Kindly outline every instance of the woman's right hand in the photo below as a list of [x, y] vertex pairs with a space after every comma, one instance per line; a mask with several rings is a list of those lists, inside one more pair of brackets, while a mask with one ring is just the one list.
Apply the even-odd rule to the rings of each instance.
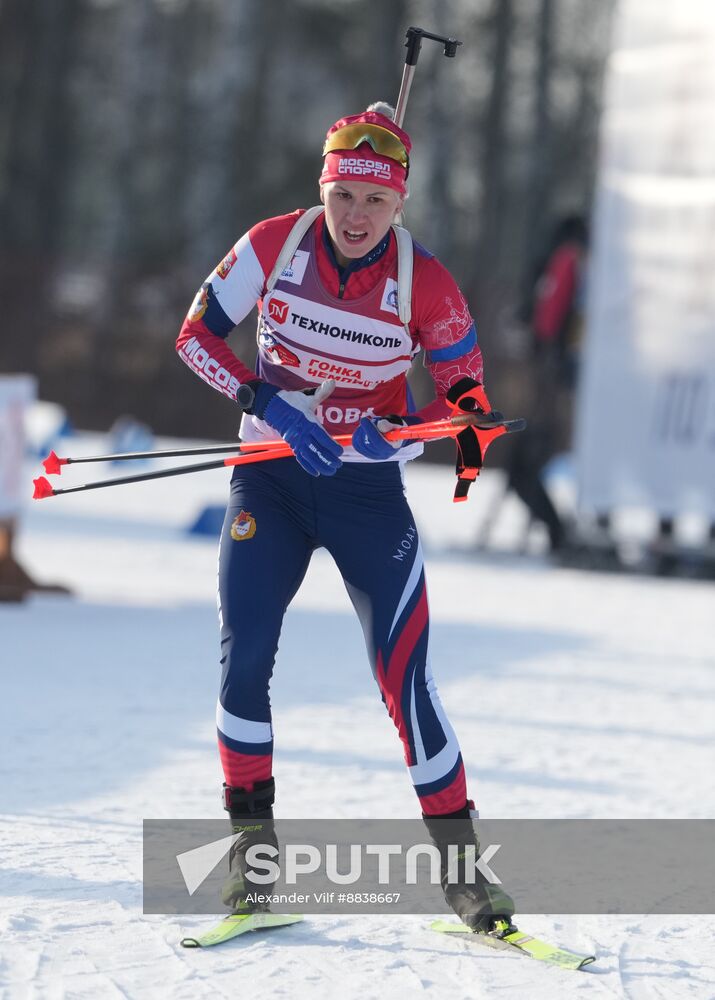
[[[334, 475], [342, 465], [340, 457], [343, 451], [342, 446], [335, 442], [320, 424], [315, 411], [334, 390], [335, 384], [333, 380], [326, 380], [314, 392], [279, 390], [263, 382], [257, 389], [253, 413], [263, 419], [275, 429], [291, 447], [300, 466], [312, 476]], [[269, 390], [274, 390], [266, 400]]]

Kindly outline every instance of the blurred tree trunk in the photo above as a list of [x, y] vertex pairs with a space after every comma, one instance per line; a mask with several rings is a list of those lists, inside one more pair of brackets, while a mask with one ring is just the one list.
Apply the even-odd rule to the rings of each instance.
[[[429, 90], [429, 124], [427, 132], [429, 154], [429, 175], [427, 216], [430, 247], [441, 260], [448, 260], [451, 254], [454, 231], [454, 211], [450, 184], [453, 158], [452, 117], [451, 111], [454, 106], [453, 91], [453, 82], [446, 77], [453, 69], [451, 58], [446, 63], [440, 46], [428, 42], [433, 49], [431, 63], [434, 75], [427, 83]], [[453, 21], [453, 0], [433, 0], [433, 23], [448, 25]]]
[[152, 0], [132, 0], [119, 5], [116, 45], [113, 50], [116, 56], [112, 72], [113, 109], [108, 131], [111, 141], [108, 164], [111, 180], [109, 195], [103, 208], [99, 260], [104, 279], [105, 297], [102, 312], [110, 327], [124, 293], [122, 286], [137, 220], [133, 210], [139, 151], [145, 146], [146, 131], [143, 125], [143, 106], [146, 88], [146, 79], [152, 59], [151, 36]]
[[66, 0], [61, 6], [53, 0], [37, 0], [33, 5], [17, 0], [6, 0], [0, 6], [0, 62], [3, 78], [0, 86], [7, 102], [3, 117], [5, 125], [3, 141], [5, 166], [0, 184], [0, 229], [3, 244], [11, 243], [19, 249], [51, 251], [57, 247], [61, 202], [71, 139], [71, 118], [68, 106], [66, 83], [72, 63], [80, 10], [78, 0]]
[[[227, 151], [230, 163], [230, 179], [227, 195], [227, 206], [231, 232], [229, 244], [239, 237], [243, 230], [258, 220], [265, 210], [260, 206], [266, 195], [262, 191], [263, 161], [289, 155], [287, 144], [279, 139], [282, 129], [280, 123], [296, 113], [296, 95], [291, 89], [272, 94], [274, 62], [278, 43], [273, 31], [276, 20], [280, 18], [283, 22], [289, 46], [296, 36], [298, 12], [294, 3], [278, 10], [274, 0], [247, 0], [244, 13], [245, 25], [237, 24], [239, 52], [243, 68], [237, 99], [226, 118], [229, 130]], [[265, 212], [268, 216], [278, 214], [274, 207]], [[268, 199], [273, 204], [272, 192], [268, 192]], [[277, 139], [268, 139], [272, 133]]]
[[545, 239], [546, 229], [551, 223], [548, 211], [550, 188], [552, 145], [551, 112], [551, 78], [554, 56], [552, 39], [554, 31], [554, 0], [540, 0], [537, 33], [534, 89], [535, 97], [532, 133], [529, 154], [529, 166], [526, 188], [527, 196], [521, 258], [526, 262], [521, 289], [521, 300], [525, 302], [530, 292], [533, 265]]
[[485, 118], [477, 127], [481, 134], [481, 165], [480, 230], [476, 258], [476, 299], [480, 304], [480, 315], [485, 318], [487, 329], [492, 326], [496, 305], [493, 300], [492, 290], [500, 271], [509, 181], [506, 170], [507, 148], [507, 114], [510, 94], [509, 57], [514, 21], [512, 0], [494, 0], [491, 15], [486, 26], [491, 32], [493, 40], [491, 83]]
[[4, 367], [38, 370], [41, 331], [48, 320], [57, 255], [61, 246], [63, 195], [72, 154], [73, 132], [68, 85], [81, 15], [80, 0], [67, 0], [61, 5], [52, 0], [37, 0], [32, 5], [19, 0], [5, 0], [0, 6], [0, 91], [4, 95], [0, 144], [0, 288], [6, 323], [16, 333], [11, 345], [6, 336], [0, 360]]
[[[139, 369], [142, 363], [135, 346], [126, 337], [126, 323], [131, 314], [133, 283], [142, 262], [140, 230], [142, 197], [139, 178], [143, 157], [151, 155], [146, 122], [149, 78], [154, 66], [153, 29], [156, 12], [153, 0], [133, 0], [117, 5], [113, 19], [116, 36], [110, 50], [112, 60], [107, 68], [110, 92], [106, 121], [102, 124], [103, 140], [106, 145], [102, 161], [106, 184], [94, 259], [83, 263], [98, 277], [99, 298], [93, 305], [96, 314], [87, 346], [88, 361], [93, 378], [84, 380], [78, 390], [78, 405], [83, 413], [95, 413], [101, 426], [109, 426], [124, 408], [115, 396], [117, 381], [129, 387], [133, 376], [132, 365]], [[150, 361], [147, 357], [143, 363], [146, 369]]]
[[[377, 100], [384, 100], [394, 106], [397, 101], [405, 53], [403, 46], [406, 30], [409, 25], [406, 0], [393, 0], [383, 6], [380, 13], [380, 31], [374, 31], [374, 25], [370, 25], [374, 32], [372, 43], [377, 55], [375, 71], [371, 76], [375, 90], [375, 96], [364, 102], [367, 104]], [[449, 0], [444, 0], [445, 5]]]
[[[188, 0], [185, 4], [171, 11], [167, 23], [169, 68], [167, 74], [167, 132], [171, 153], [167, 157], [165, 169], [165, 183], [174, 203], [173, 224], [175, 233], [174, 260], [180, 262], [180, 273], [197, 285], [200, 279], [193, 269], [194, 262], [191, 251], [192, 237], [187, 210], [190, 199], [192, 170], [192, 152], [195, 142], [192, 93], [195, 41], [202, 31], [202, 21], [196, 0]], [[193, 284], [188, 284], [183, 292], [187, 299], [187, 308], [193, 292]]]

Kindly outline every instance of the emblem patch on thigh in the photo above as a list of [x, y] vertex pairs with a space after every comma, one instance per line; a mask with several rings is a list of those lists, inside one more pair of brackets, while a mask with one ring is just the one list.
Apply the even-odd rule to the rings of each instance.
[[231, 525], [230, 533], [232, 538], [237, 541], [240, 541], [252, 538], [256, 531], [256, 522], [254, 517], [248, 512], [242, 509]]

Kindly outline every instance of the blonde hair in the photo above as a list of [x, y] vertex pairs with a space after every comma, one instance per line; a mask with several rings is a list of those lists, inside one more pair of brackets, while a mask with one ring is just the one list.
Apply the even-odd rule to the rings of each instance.
[[388, 103], [383, 101], [378, 101], [369, 105], [366, 109], [367, 112], [375, 112], [383, 115], [393, 121], [395, 117], [395, 108]]
[[[365, 110], [368, 112], [375, 112], [383, 115], [393, 121], [395, 118], [395, 108], [387, 102], [383, 101], [378, 101], [369, 105]], [[396, 224], [400, 225], [404, 225], [404, 213], [401, 211], [396, 214], [395, 219]], [[403, 198], [403, 206], [409, 195], [409, 183], [405, 184], [406, 189]]]

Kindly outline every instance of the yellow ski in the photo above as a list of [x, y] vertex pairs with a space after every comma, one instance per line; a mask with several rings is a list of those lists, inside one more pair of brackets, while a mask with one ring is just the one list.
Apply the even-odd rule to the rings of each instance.
[[260, 912], [251, 914], [230, 915], [213, 928], [196, 937], [186, 937], [181, 940], [181, 946], [189, 948], [209, 947], [220, 944], [247, 932], [268, 929], [290, 925], [302, 921], [304, 916], [297, 914], [276, 914], [268, 912]]
[[449, 921], [437, 920], [431, 923], [431, 929], [441, 933], [467, 935], [469, 940], [497, 949], [514, 950], [542, 962], [573, 970], [579, 970], [595, 961], [595, 956], [582, 955], [553, 945], [524, 933], [515, 928], [499, 936], [494, 934], [474, 933], [466, 924]]

